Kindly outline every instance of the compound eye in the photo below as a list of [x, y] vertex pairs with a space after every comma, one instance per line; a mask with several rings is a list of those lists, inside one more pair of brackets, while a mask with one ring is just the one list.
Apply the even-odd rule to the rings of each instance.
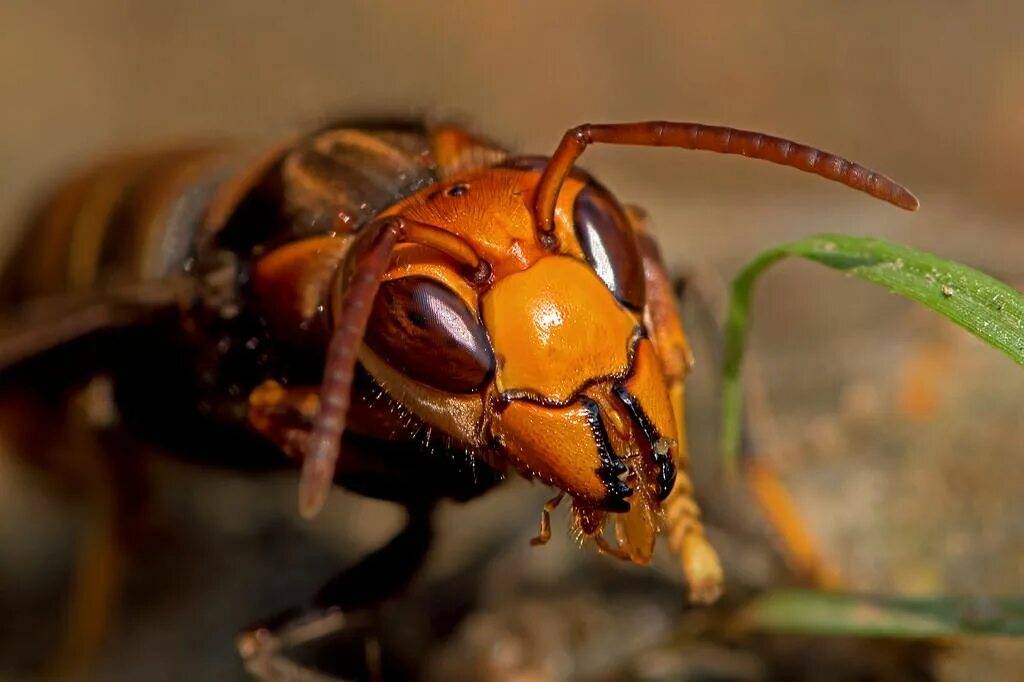
[[487, 335], [482, 325], [456, 294], [435, 280], [421, 277], [407, 277], [383, 283], [374, 302], [365, 338], [369, 347], [388, 364], [412, 379], [451, 393], [472, 393], [481, 388], [493, 372], [494, 358]]
[[597, 274], [621, 303], [635, 310], [643, 310], [646, 298], [644, 271], [636, 239], [624, 210], [608, 191], [597, 185], [589, 184], [580, 191], [574, 202], [574, 223], [576, 236], [587, 260]]

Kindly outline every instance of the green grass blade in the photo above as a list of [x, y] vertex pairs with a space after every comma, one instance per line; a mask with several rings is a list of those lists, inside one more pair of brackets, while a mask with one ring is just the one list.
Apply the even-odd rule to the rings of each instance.
[[874, 239], [844, 235], [823, 234], [770, 249], [762, 253], [744, 267], [733, 281], [726, 322], [722, 423], [722, 446], [727, 473], [735, 472], [741, 437], [742, 391], [740, 373], [749, 326], [751, 297], [754, 285], [764, 270], [781, 259], [792, 256], [801, 257], [870, 281], [931, 308], [1003, 352], [1019, 364], [1024, 365], [1024, 297], [1005, 284], [979, 271], [928, 253]]
[[754, 630], [832, 636], [910, 638], [929, 638], [962, 635], [1024, 635], [1024, 598], [954, 597], [919, 598], [887, 597], [805, 590], [784, 590], [765, 594], [755, 599], [739, 613], [739, 624]]

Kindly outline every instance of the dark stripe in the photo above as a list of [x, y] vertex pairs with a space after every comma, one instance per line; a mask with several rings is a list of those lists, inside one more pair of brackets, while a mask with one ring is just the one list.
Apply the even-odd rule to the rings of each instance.
[[672, 490], [676, 476], [676, 467], [668, 453], [659, 453], [655, 450], [655, 446], [663, 437], [649, 419], [638, 399], [627, 391], [623, 385], [617, 384], [613, 389], [615, 394], [627, 408], [636, 422], [640, 427], [652, 448], [652, 459], [659, 468], [658, 480], [659, 486], [659, 500], [664, 500]]
[[108, 219], [97, 270], [101, 281], [109, 279], [108, 275], [138, 279], [150, 279], [163, 276], [182, 266], [198, 233], [206, 204], [214, 189], [224, 178], [225, 156], [212, 149], [191, 149], [171, 152], [140, 160], [133, 176], [127, 183], [120, 202]]
[[598, 404], [590, 398], [583, 396], [580, 401], [587, 411], [587, 421], [597, 445], [597, 449], [602, 465], [596, 472], [606, 486], [606, 498], [602, 502], [602, 507], [609, 511], [623, 513], [629, 511], [630, 505], [626, 498], [633, 494], [633, 490], [618, 477], [627, 471], [627, 467], [614, 451], [601, 418]]

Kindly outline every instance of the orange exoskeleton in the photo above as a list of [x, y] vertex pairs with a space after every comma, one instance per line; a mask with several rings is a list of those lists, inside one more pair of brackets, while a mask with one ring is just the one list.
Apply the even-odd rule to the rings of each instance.
[[[313, 326], [327, 353], [322, 383], [283, 389], [272, 379], [254, 394], [251, 423], [304, 463], [300, 503], [303, 514], [316, 514], [332, 481], [345, 427], [373, 428], [346, 420], [357, 365], [385, 393], [427, 426], [502, 472], [509, 469], [557, 488], [560, 494], [545, 506], [538, 544], [550, 538], [549, 513], [565, 495], [571, 498], [574, 529], [606, 553], [641, 564], [650, 560], [661, 529], [680, 556], [694, 602], [710, 602], [720, 593], [723, 571], [704, 535], [687, 472], [682, 381], [692, 361], [659, 252], [638, 211], [627, 210], [605, 187], [572, 164], [590, 142], [671, 146], [748, 155], [814, 172], [912, 210], [917, 203], [910, 193], [884, 177], [832, 155], [765, 135], [693, 124], [643, 123], [581, 127], [568, 131], [553, 157], [512, 157], [456, 128], [439, 127], [433, 131], [433, 162], [443, 169], [441, 178], [384, 208], [363, 229], [296, 240], [255, 260], [251, 273], [253, 288], [273, 331]], [[326, 180], [307, 174], [286, 176], [286, 192], [331, 202]], [[333, 131], [311, 144], [324, 146], [353, 132]], [[616, 541], [604, 536], [610, 522]]]
[[[917, 201], [897, 183], [839, 157], [768, 135], [696, 124], [658, 122], [581, 126], [568, 131], [552, 157], [517, 156], [456, 126], [401, 123], [365, 123], [325, 127], [253, 156], [226, 146], [123, 156], [71, 181], [47, 205], [4, 279], [4, 297], [23, 311], [0, 334], [0, 369], [31, 386], [58, 393], [97, 374], [108, 375], [124, 425], [195, 459], [248, 468], [301, 463], [300, 511], [316, 515], [334, 482], [423, 511], [440, 497], [470, 498], [512, 471], [554, 487], [559, 494], [544, 507], [538, 544], [550, 538], [549, 512], [567, 495], [576, 532], [604, 552], [639, 564], [650, 561], [659, 532], [680, 556], [693, 601], [710, 602], [722, 590], [722, 569], [704, 534], [687, 471], [683, 381], [692, 361], [664, 264], [640, 210], [629, 208], [574, 163], [590, 143], [666, 146], [745, 155], [809, 171], [911, 210]], [[336, 606], [345, 600], [328, 590], [317, 603]], [[439, 449], [451, 457], [427, 457]]]

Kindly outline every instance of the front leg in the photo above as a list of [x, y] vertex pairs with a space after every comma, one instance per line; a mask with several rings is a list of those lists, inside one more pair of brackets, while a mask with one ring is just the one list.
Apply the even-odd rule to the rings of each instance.
[[[752, 437], [750, 419], [752, 415], [767, 415], [766, 407], [758, 410], [744, 410], [743, 448], [740, 471], [743, 479], [780, 544], [784, 560], [799, 578], [816, 587], [831, 589], [841, 587], [845, 581], [838, 569], [823, 555], [808, 525], [776, 468], [764, 455]], [[712, 309], [722, 309], [726, 301], [727, 291], [725, 283], [716, 277], [703, 275], [690, 281], [678, 279], [674, 288], [675, 292], [692, 291], [692, 297], [714, 341], [713, 345], [720, 354], [712, 360], [721, 367], [724, 344], [721, 334], [722, 324]], [[750, 391], [751, 396], [755, 398], [762, 392]], [[756, 381], [756, 371], [752, 380]]]
[[[677, 312], [677, 292], [692, 288], [697, 289], [697, 300], [710, 320], [711, 333], [720, 338], [721, 326], [709, 309], [707, 284], [697, 288], [685, 280], [671, 283], [655, 242], [645, 231], [646, 214], [640, 209], [630, 207], [629, 212], [637, 230], [647, 276], [648, 308], [656, 343], [662, 358], [681, 434], [685, 434], [683, 415], [683, 377], [694, 361]], [[781, 544], [787, 562], [797, 574], [818, 587], [834, 587], [844, 584], [838, 572], [822, 555], [794, 501], [775, 470], [764, 460], [746, 457], [742, 469], [744, 478]], [[699, 521], [699, 511], [686, 489], [691, 485], [681, 465], [679, 482], [666, 502], [666, 524], [669, 528], [671, 544], [685, 555], [685, 529], [695, 515]], [[711, 301], [724, 300], [724, 283], [713, 287]], [[704, 552], [698, 543], [691, 548], [696, 563]], [[685, 453], [685, 438], [679, 450]]]
[[691, 602], [711, 603], [721, 594], [724, 578], [720, 562], [716, 552], [705, 537], [699, 508], [693, 497], [692, 484], [688, 475], [688, 458], [684, 404], [684, 379], [693, 363], [693, 357], [677, 311], [670, 281], [656, 243], [646, 231], [644, 214], [639, 209], [630, 209], [631, 222], [636, 232], [644, 267], [646, 286], [645, 322], [650, 331], [660, 360], [676, 421], [678, 438], [676, 465], [677, 472], [675, 485], [663, 504], [664, 510], [663, 524], [671, 547], [681, 557], [682, 569], [689, 583]]
[[245, 631], [237, 640], [237, 647], [248, 671], [262, 680], [298, 680], [304, 682], [335, 682], [356, 675], [360, 678], [380, 679], [382, 667], [380, 645], [375, 634], [378, 608], [405, 588], [424, 563], [432, 541], [432, 504], [409, 506], [406, 526], [387, 543], [329, 580], [304, 607], [287, 612]]
[[[401, 591], [409, 583], [424, 562], [432, 540], [431, 520], [434, 494], [421, 467], [408, 465], [425, 459], [412, 441], [389, 442], [375, 439], [367, 446], [350, 442], [336, 477], [352, 488], [375, 497], [403, 500], [409, 516], [405, 528], [386, 544], [327, 581], [303, 606], [282, 613], [244, 631], [236, 641], [247, 671], [262, 681], [286, 679], [302, 682], [335, 682], [344, 679], [380, 679], [382, 663], [377, 633], [378, 607]], [[252, 391], [249, 397], [248, 424], [300, 465], [320, 403], [319, 385], [286, 386], [269, 379]], [[358, 391], [356, 413], [364, 413], [357, 423], [383, 436], [413, 435], [415, 431], [390, 403], [382, 405], [379, 390]], [[379, 395], [375, 402], [366, 400], [366, 395]]]

